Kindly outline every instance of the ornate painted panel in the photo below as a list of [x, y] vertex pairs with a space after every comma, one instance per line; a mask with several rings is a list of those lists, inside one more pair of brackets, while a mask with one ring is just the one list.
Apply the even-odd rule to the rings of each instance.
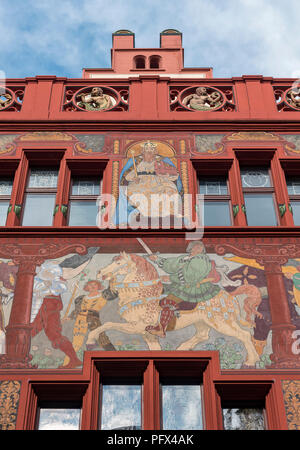
[[284, 402], [286, 411], [286, 415], [288, 424], [288, 429], [293, 430], [300, 430], [300, 380], [282, 380], [282, 386], [284, 398]]
[[8, 380], [6, 381], [0, 381], [0, 430], [15, 430], [16, 424], [18, 410], [20, 394], [21, 384], [19, 381], [14, 381]]
[[124, 251], [117, 242], [118, 251], [112, 253], [102, 252], [101, 248], [89, 247], [87, 255], [69, 254], [61, 258], [47, 260], [38, 267], [34, 282], [31, 316], [31, 363], [39, 368], [62, 368], [81, 367], [85, 349], [105, 350], [219, 350], [222, 369], [237, 369], [249, 366], [263, 368], [271, 362], [269, 357], [272, 352], [270, 328], [271, 323], [266, 282], [263, 271], [249, 266], [245, 260], [241, 261], [234, 255], [229, 253], [222, 256], [207, 252], [200, 240], [188, 244], [185, 253], [175, 253], [149, 254]]

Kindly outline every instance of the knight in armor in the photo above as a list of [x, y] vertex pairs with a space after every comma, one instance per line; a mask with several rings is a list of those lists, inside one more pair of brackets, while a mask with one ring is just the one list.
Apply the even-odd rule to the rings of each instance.
[[201, 241], [192, 241], [187, 248], [187, 255], [181, 255], [177, 257], [165, 258], [154, 254], [148, 257], [169, 275], [163, 277], [163, 281], [170, 281], [164, 284], [164, 293], [166, 297], [159, 301], [162, 309], [160, 315], [159, 324], [155, 326], [147, 326], [145, 330], [160, 337], [165, 337], [167, 328], [170, 322], [176, 315], [178, 316], [180, 310], [192, 310], [201, 302], [205, 302], [216, 296], [222, 290], [218, 284], [222, 276], [216, 270], [215, 262], [210, 260], [206, 253], [204, 245]]

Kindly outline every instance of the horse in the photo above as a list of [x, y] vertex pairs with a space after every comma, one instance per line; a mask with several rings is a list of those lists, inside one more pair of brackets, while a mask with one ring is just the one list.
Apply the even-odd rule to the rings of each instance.
[[[153, 264], [144, 257], [122, 251], [110, 264], [99, 271], [96, 277], [105, 280], [109, 280], [111, 290], [117, 292], [118, 298], [119, 314], [126, 322], [107, 322], [89, 333], [86, 344], [88, 349], [94, 347], [100, 334], [109, 330], [116, 330], [124, 333], [141, 335], [148, 346], [149, 350], [161, 350], [159, 338], [144, 329], [149, 325], [157, 325], [161, 310], [159, 303], [160, 299], [166, 297], [163, 293], [163, 285], [157, 270]], [[208, 301], [197, 303], [192, 311], [180, 311], [172, 330], [179, 330], [194, 324], [196, 332], [193, 336], [178, 346], [176, 350], [191, 350], [198, 344], [208, 339], [210, 330], [213, 329], [221, 333], [238, 339], [244, 344], [247, 354], [244, 366], [254, 366], [259, 359], [250, 331], [251, 325], [245, 326], [246, 322], [242, 320], [239, 302], [235, 296], [222, 289], [217, 295]], [[125, 275], [122, 282], [117, 281], [117, 275]], [[239, 289], [239, 294], [245, 294], [247, 299], [247, 289], [243, 293], [242, 285]]]

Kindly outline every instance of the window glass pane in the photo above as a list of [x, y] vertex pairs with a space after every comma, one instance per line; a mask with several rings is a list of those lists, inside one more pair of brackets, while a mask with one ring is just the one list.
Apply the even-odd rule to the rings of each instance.
[[242, 168], [241, 171], [242, 186], [246, 188], [262, 188], [269, 187], [271, 186], [271, 182], [268, 169], [266, 168], [259, 168], [253, 167], [255, 168]]
[[291, 195], [300, 195], [300, 177], [287, 177], [286, 179], [287, 183], [288, 193]]
[[96, 226], [97, 222], [98, 207], [97, 206], [96, 201], [74, 200], [70, 202], [69, 225], [72, 226]]
[[77, 408], [76, 409], [70, 408], [66, 409], [62, 408], [40, 408], [39, 422], [38, 427], [39, 430], [79, 430], [80, 426], [81, 409]]
[[200, 194], [207, 195], [227, 195], [228, 193], [226, 178], [225, 177], [213, 178], [201, 178], [203, 177], [199, 178], [199, 185], [200, 189], [199, 190]]
[[34, 168], [30, 170], [30, 176], [28, 186], [30, 188], [57, 188], [58, 170], [56, 169], [42, 169]]
[[100, 179], [94, 178], [74, 178], [72, 181], [72, 195], [82, 195], [86, 196], [91, 195], [99, 195], [100, 191]]
[[53, 221], [53, 216], [56, 194], [27, 194], [25, 201], [24, 215], [23, 216], [22, 225], [41, 226], [51, 226]]
[[10, 195], [12, 190], [13, 180], [12, 178], [2, 177], [1, 176], [0, 183], [0, 196], [5, 196]]
[[276, 215], [275, 213], [274, 206], [273, 197], [272, 193], [267, 193], [265, 194], [244, 194], [245, 206], [246, 208], [247, 222], [249, 226], [273, 226], [277, 225]]
[[102, 390], [102, 400], [101, 423], [101, 429], [106, 430], [119, 429], [136, 430], [142, 428], [141, 397], [141, 385], [103, 385]]
[[9, 201], [0, 201], [0, 226], [5, 226], [7, 215], [8, 208], [9, 204]]
[[264, 430], [265, 426], [263, 412], [263, 408], [232, 408], [228, 409], [223, 409], [223, 422], [225, 430]]
[[203, 217], [204, 226], [230, 226], [231, 224], [230, 214], [229, 207], [229, 201], [206, 201], [205, 199], [204, 204], [204, 219]]
[[292, 201], [289, 203], [291, 203], [293, 214], [294, 224], [298, 226], [299, 224], [300, 226], [300, 202], [296, 201]]
[[201, 399], [201, 391], [199, 383], [198, 385], [162, 385], [162, 414], [163, 430], [192, 430], [203, 429]]

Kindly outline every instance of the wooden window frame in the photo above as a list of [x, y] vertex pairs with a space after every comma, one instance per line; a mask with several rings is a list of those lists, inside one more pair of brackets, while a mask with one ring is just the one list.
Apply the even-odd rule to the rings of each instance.
[[26, 389], [23, 393], [24, 399], [26, 405], [24, 413], [18, 421], [19, 429], [30, 430], [35, 430], [39, 404], [57, 399], [67, 402], [74, 401], [82, 404], [81, 430], [98, 430], [100, 417], [100, 401], [101, 379], [121, 375], [126, 378], [139, 377], [143, 380], [143, 430], [161, 430], [161, 422], [160, 375], [164, 378], [178, 376], [182, 379], [182, 375], [189, 377], [202, 376], [203, 426], [205, 430], [223, 430], [222, 402], [244, 401], [246, 406], [249, 401], [264, 404], [266, 413], [268, 430], [275, 430], [286, 429], [286, 420], [283, 406], [278, 399], [282, 397], [280, 382], [276, 382], [271, 375], [255, 375], [246, 370], [244, 374], [239, 371], [220, 371], [219, 355], [218, 351], [114, 351], [104, 352], [86, 351], [82, 371], [65, 371], [61, 370], [51, 373], [51, 382], [49, 371], [44, 371], [39, 375], [31, 376]]
[[[43, 169], [47, 170], [48, 167], [50, 171], [56, 167], [51, 164], [47, 165], [42, 165], [44, 166], [36, 165], [30, 165], [27, 172], [26, 184], [25, 186], [21, 213], [20, 218], [20, 222], [21, 226], [33, 226], [35, 225], [23, 225], [23, 221], [26, 205], [26, 200], [27, 194], [45, 195], [50, 194], [55, 194], [54, 207], [52, 213], [54, 212], [58, 190], [58, 184], [59, 174], [60, 168], [58, 163], [57, 168], [57, 184], [56, 188], [46, 187], [37, 187], [35, 188], [27, 186], [29, 185], [29, 183], [32, 169], [35, 168], [43, 170]], [[52, 220], [52, 224], [46, 226], [53, 226], [54, 218]], [[37, 227], [41, 225], [36, 225]]]
[[[66, 159], [66, 165], [63, 176], [63, 181], [62, 204], [67, 205], [67, 213], [63, 219], [62, 225], [69, 227], [72, 229], [76, 227], [76, 225], [69, 225], [70, 207], [70, 202], [73, 200], [93, 201], [99, 197], [103, 191], [104, 181], [104, 172], [108, 163], [108, 160], [96, 159], [88, 159], [84, 160], [72, 159]], [[72, 195], [72, 182], [73, 178], [86, 178], [99, 178], [100, 191], [98, 195], [88, 196]], [[80, 226], [80, 228], [89, 228], [94, 226]], [[96, 227], [95, 223], [94, 227]]]
[[228, 201], [229, 211], [230, 218], [231, 224], [227, 226], [222, 225], [214, 226], [205, 226], [205, 224], [199, 224], [200, 227], [204, 226], [206, 228], [229, 228], [235, 225], [235, 220], [232, 207], [234, 203], [233, 198], [233, 194], [235, 187], [234, 180], [232, 176], [232, 172], [234, 161], [233, 159], [224, 159], [216, 161], [209, 159], [197, 159], [191, 160], [194, 168], [194, 190], [195, 194], [200, 194], [199, 178], [202, 176], [205, 178], [217, 178], [218, 176], [227, 178], [226, 179], [228, 194], [226, 195], [204, 195], [204, 201], [206, 199], [213, 202]]
[[[244, 194], [251, 193], [259, 194], [270, 193], [271, 192], [274, 206], [275, 217], [277, 224], [269, 226], [271, 225], [258, 226], [261, 227], [271, 227], [273, 228], [282, 225], [281, 219], [279, 215], [277, 204], [278, 204], [279, 190], [278, 186], [276, 183], [276, 176], [275, 172], [277, 168], [278, 158], [278, 148], [270, 147], [262, 147], [232, 148], [237, 162], [237, 172], [236, 174], [239, 178], [237, 185], [240, 190], [240, 196], [242, 204], [245, 206]], [[268, 169], [269, 177], [270, 175], [271, 186], [266, 188], [246, 188], [242, 186], [241, 169], [246, 168], [247, 167], [251, 168], [255, 167]], [[246, 210], [245, 217], [245, 226], [250, 227], [253, 225], [248, 225], [247, 221]]]
[[72, 194], [72, 190], [74, 178], [83, 178], [81, 179], [95, 178], [97, 178], [92, 175], [88, 176], [81, 176], [79, 175], [75, 177], [76, 176], [71, 176], [68, 206], [67, 220], [67, 224], [70, 228], [77, 225], [71, 225], [69, 224], [70, 216], [70, 210], [71, 210], [70, 206], [72, 201], [73, 201], [96, 202], [97, 198], [101, 195], [102, 189], [103, 177], [103, 173], [102, 176], [100, 174], [99, 179], [99, 194], [85, 195], [76, 195]]
[[[300, 167], [299, 160], [295, 159], [290, 159], [288, 160], [280, 160], [280, 164], [282, 171], [284, 175], [283, 179], [284, 181], [284, 195], [286, 198], [286, 203], [290, 206], [290, 201], [300, 202], [300, 194], [289, 194], [288, 190], [287, 181], [287, 177], [299, 177], [300, 181]], [[295, 225], [293, 215], [293, 211], [286, 211], [287, 220], [287, 224], [291, 226], [296, 227], [300, 226], [300, 225]]]

